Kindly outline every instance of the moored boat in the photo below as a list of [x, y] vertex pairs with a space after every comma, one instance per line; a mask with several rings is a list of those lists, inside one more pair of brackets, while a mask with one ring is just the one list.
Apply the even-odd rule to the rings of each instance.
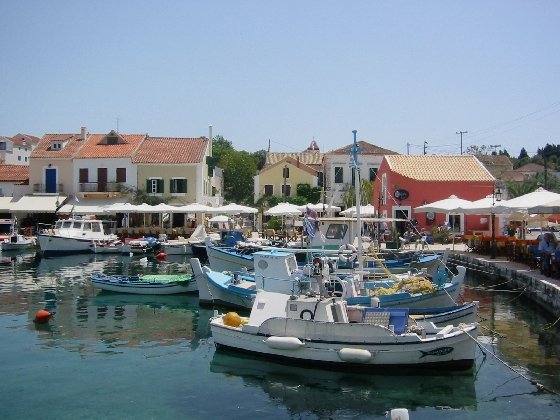
[[30, 237], [24, 236], [20, 234], [16, 233], [12, 234], [6, 239], [0, 242], [0, 250], [5, 251], [14, 251], [28, 249], [32, 248], [36, 246], [36, 240], [34, 237]]
[[56, 222], [53, 228], [43, 229], [37, 233], [37, 241], [41, 252], [45, 255], [68, 254], [75, 253], [92, 252], [91, 247], [92, 241], [111, 241], [117, 239], [116, 235], [104, 233], [104, 229], [103, 222], [94, 218], [94, 216], [89, 217], [61, 219]]
[[196, 282], [191, 274], [171, 274], [169, 275], [163, 274], [128, 276], [117, 276], [101, 274], [92, 274], [91, 279], [94, 288], [113, 292], [139, 294], [146, 294], [163, 295], [195, 292], [198, 290]]
[[249, 318], [232, 313], [212, 317], [210, 324], [214, 342], [218, 346], [296, 364], [321, 365], [330, 368], [356, 368], [361, 369], [379, 367], [424, 367], [464, 369], [470, 368], [474, 362], [478, 324], [474, 323], [455, 326], [436, 327], [433, 323], [422, 321], [410, 322], [407, 310], [399, 309], [364, 308], [359, 322], [350, 322], [345, 301], [335, 297], [291, 295], [258, 290]]

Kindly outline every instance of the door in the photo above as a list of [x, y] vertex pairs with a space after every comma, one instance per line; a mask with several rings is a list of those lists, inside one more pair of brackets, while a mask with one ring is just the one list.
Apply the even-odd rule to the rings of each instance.
[[108, 177], [107, 172], [107, 168], [98, 168], [97, 173], [98, 187], [97, 191], [100, 192], [106, 192], [107, 190], [107, 181]]
[[57, 189], [57, 170], [54, 168], [46, 168], [45, 171], [45, 193], [54, 193], [58, 192]]

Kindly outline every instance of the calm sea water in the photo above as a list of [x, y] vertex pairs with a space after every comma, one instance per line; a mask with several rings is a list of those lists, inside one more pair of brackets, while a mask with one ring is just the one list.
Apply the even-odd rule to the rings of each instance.
[[[86, 255], [42, 259], [33, 255], [0, 255], [0, 419], [40, 418], [45, 419], [146, 419], [281, 418], [384, 418], [388, 409], [408, 407], [412, 419], [463, 418], [557, 418], [560, 411], [560, 324], [550, 327], [555, 322], [516, 293], [479, 291], [486, 281], [471, 277], [465, 290], [466, 299], [480, 299], [483, 330], [482, 344], [515, 370], [553, 392], [539, 392], [536, 386], [491, 356], [478, 351], [476, 365], [472, 370], [460, 373], [396, 371], [362, 375], [292, 367], [267, 362], [254, 358], [215, 350], [208, 323], [213, 310], [198, 307], [197, 296], [147, 297], [100, 293], [92, 288], [89, 277], [94, 272], [126, 273], [182, 272], [186, 267], [186, 259], [169, 259], [163, 263], [139, 258]], [[36, 310], [45, 308], [56, 313], [47, 326], [33, 323]]]

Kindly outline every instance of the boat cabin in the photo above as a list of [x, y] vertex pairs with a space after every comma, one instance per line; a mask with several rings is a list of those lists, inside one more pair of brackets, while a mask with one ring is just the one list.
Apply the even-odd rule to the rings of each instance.
[[90, 239], [102, 240], [107, 238], [104, 231], [103, 221], [91, 218], [71, 218], [67, 219], [61, 219], [56, 222], [54, 228], [55, 233], [61, 236], [74, 237], [80, 237]]

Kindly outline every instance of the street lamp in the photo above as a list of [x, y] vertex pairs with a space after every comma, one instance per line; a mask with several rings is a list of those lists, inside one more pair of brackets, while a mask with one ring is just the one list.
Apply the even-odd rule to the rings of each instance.
[[492, 195], [492, 201], [491, 224], [491, 250], [490, 259], [496, 259], [496, 250], [495, 229], [495, 215], [494, 208], [495, 202], [499, 202], [502, 198], [502, 194], [501, 190], [494, 185]]

